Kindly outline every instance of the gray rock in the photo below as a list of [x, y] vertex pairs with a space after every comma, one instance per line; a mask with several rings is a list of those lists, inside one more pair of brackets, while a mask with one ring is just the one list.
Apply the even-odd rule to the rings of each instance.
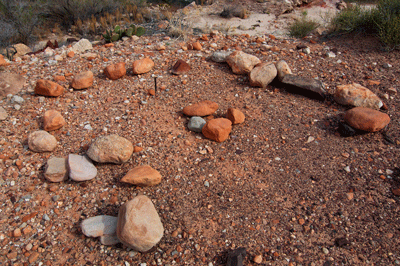
[[202, 131], [203, 126], [207, 123], [206, 122], [203, 118], [196, 116], [192, 116], [188, 123], [188, 130], [196, 132], [201, 133]]
[[57, 144], [57, 141], [55, 137], [47, 132], [42, 130], [38, 131], [36, 131], [32, 133], [28, 136], [28, 143], [29, 149], [30, 149], [35, 152], [45, 152], [52, 151], [56, 148]]
[[117, 217], [106, 215], [98, 215], [100, 216], [96, 216], [88, 218], [82, 221], [81, 226], [81, 227], [83, 234], [89, 237], [98, 237], [106, 235], [116, 235], [116, 234], [118, 219]]
[[81, 40], [71, 46], [73, 47], [69, 48], [76, 53], [82, 53], [88, 50], [94, 49], [93, 48], [93, 47], [89, 40], [85, 39], [81, 39]]
[[25, 83], [25, 78], [22, 76], [18, 74], [11, 73], [5, 72], [0, 72], [0, 97], [4, 97], [8, 95], [9, 94], [17, 94], [23, 87]]
[[214, 52], [211, 56], [211, 60], [215, 62], [220, 63], [226, 62], [226, 58], [232, 53], [229, 51], [218, 51]]
[[100, 240], [101, 244], [108, 246], [113, 245], [115, 245], [121, 242], [118, 238], [116, 234], [112, 235], [106, 235], [100, 236]]
[[263, 63], [254, 67], [249, 76], [251, 86], [266, 88], [274, 79], [277, 75], [277, 70], [274, 63]]
[[22, 97], [15, 95], [11, 98], [11, 103], [16, 103], [21, 104], [25, 101], [24, 100]]
[[90, 146], [86, 154], [93, 160], [100, 163], [114, 163], [119, 164], [125, 162], [129, 160], [133, 152], [133, 147], [132, 143], [128, 140], [124, 138], [114, 134], [106, 136], [102, 136], [96, 139]]
[[146, 195], [140, 195], [129, 201], [120, 207], [118, 218], [117, 235], [121, 242], [128, 247], [141, 252], [145, 252], [149, 250], [159, 242], [163, 235], [164, 229], [159, 216], [151, 200]]
[[61, 182], [67, 180], [68, 178], [67, 162], [66, 158], [62, 158], [52, 157], [47, 161], [47, 165], [44, 174], [45, 178], [51, 182]]
[[315, 79], [298, 76], [291, 74], [287, 74], [282, 78], [282, 83], [290, 86], [284, 87], [289, 91], [298, 94], [300, 94], [311, 97], [313, 98], [317, 96], [317, 98], [325, 98], [326, 94], [325, 88], [324, 84], [320, 81]]
[[6, 119], [8, 115], [6, 111], [3, 107], [0, 107], [0, 119], [1, 121]]
[[75, 181], [83, 181], [90, 180], [96, 177], [97, 173], [97, 169], [96, 168], [89, 159], [85, 156], [71, 154], [68, 156], [69, 176], [70, 178]]

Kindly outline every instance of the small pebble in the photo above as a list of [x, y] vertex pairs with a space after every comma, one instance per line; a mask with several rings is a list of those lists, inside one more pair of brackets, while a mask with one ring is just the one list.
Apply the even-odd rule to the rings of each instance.
[[205, 187], [209, 187], [210, 185], [208, 181], [205, 181], [204, 183]]
[[347, 166], [343, 169], [348, 173], [350, 173], [350, 171], [351, 171], [349, 166]]
[[328, 249], [324, 247], [325, 248], [322, 248], [323, 253], [327, 255], [328, 253], [329, 255], [329, 250]]

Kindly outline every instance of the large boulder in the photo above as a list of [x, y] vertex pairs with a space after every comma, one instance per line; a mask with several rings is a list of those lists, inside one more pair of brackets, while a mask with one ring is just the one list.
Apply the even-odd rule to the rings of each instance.
[[129, 201], [120, 207], [118, 216], [117, 235], [121, 242], [128, 247], [141, 252], [145, 252], [149, 250], [159, 242], [163, 236], [164, 229], [159, 216], [151, 200], [146, 195], [140, 195]]
[[128, 140], [124, 138], [114, 134], [110, 135], [104, 136], [99, 137], [92, 143], [87, 151], [87, 155], [93, 160], [100, 163], [113, 163], [120, 164], [125, 162], [129, 160], [133, 152], [133, 147], [132, 143]]

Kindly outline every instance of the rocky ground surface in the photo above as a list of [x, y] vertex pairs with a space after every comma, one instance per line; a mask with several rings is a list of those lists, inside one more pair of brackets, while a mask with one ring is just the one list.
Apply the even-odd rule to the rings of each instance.
[[[400, 55], [398, 51], [384, 52], [377, 40], [357, 35], [344, 38], [298, 40], [261, 35], [259, 39], [250, 36], [219, 34], [202, 39], [192, 35], [187, 42], [160, 35], [146, 36], [119, 42], [109, 48], [99, 44], [88, 51], [63, 57], [64, 48], [56, 49], [52, 55], [43, 53], [24, 57], [0, 69], [3, 75], [18, 73], [27, 80], [16, 96], [4, 96], [0, 102], [3, 109], [0, 132], [0, 196], [1, 202], [0, 223], [0, 263], [7, 265], [225, 265], [229, 251], [243, 246], [247, 252], [243, 265], [400, 265], [399, 186], [400, 105], [399, 94]], [[343, 137], [337, 132], [343, 113], [350, 108], [335, 103], [330, 97], [323, 101], [291, 93], [284, 88], [270, 85], [265, 89], [251, 87], [247, 76], [233, 74], [227, 63], [215, 63], [209, 59], [213, 52], [222, 49], [244, 51], [257, 57], [263, 62], [275, 62], [284, 58], [296, 75], [318, 79], [324, 83], [328, 93], [333, 94], [338, 85], [356, 82], [368, 88], [384, 101], [391, 120], [389, 126], [379, 132]], [[154, 248], [144, 254], [128, 249], [123, 245], [103, 246], [97, 238], [84, 237], [80, 225], [84, 219], [98, 215], [118, 216], [119, 206], [138, 195], [145, 195], [152, 200], [164, 227], [164, 236]], [[84, 155], [95, 138], [115, 133], [129, 140], [136, 150], [128, 161], [122, 164], [96, 163], [97, 175], [93, 180], [78, 182], [69, 180], [54, 184], [43, 177], [48, 159], [54, 156], [67, 158], [69, 154]], [[237, 108], [245, 114], [245, 122], [234, 126], [228, 139], [219, 144], [187, 129], [188, 118], [182, 112], [183, 107], [201, 100], [212, 100], [220, 105], [216, 113], [205, 119], [224, 117], [229, 107]], [[67, 123], [60, 129], [49, 132], [57, 139], [57, 147], [51, 152], [34, 152], [28, 148], [28, 134], [43, 129], [43, 117], [46, 110], [58, 110]], [[142, 165], [150, 165], [162, 175], [161, 184], [149, 187], [133, 186], [120, 181], [130, 169]], [[67, 90], [60, 97], [43, 97], [33, 92], [39, 78], [56, 81]], [[69, 86], [75, 75], [88, 70], [94, 72], [94, 84], [87, 89], [75, 90]], [[103, 73], [104, 67], [117, 62], [126, 62], [127, 74], [118, 80], [109, 80]], [[139, 75], [132, 74], [132, 62], [144, 57], [150, 57], [156, 64], [150, 72]], [[179, 58], [190, 64], [192, 70], [182, 75], [174, 75], [169, 72]], [[187, 43], [199, 40], [202, 50], [186, 50]], [[300, 45], [307, 46], [310, 51], [296, 48]]]

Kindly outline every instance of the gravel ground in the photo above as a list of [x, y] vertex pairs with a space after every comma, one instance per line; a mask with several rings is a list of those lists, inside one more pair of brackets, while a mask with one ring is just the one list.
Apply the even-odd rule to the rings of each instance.
[[[248, 250], [244, 265], [258, 265], [253, 259], [262, 257], [261, 265], [400, 265], [399, 240], [399, 198], [391, 191], [400, 187], [399, 170], [399, 95], [386, 95], [389, 88], [399, 89], [399, 51], [383, 52], [376, 40], [359, 36], [326, 40], [310, 40], [275, 39], [262, 35], [263, 43], [257, 43], [255, 37], [218, 35], [202, 42], [202, 51], [183, 51], [181, 40], [169, 39], [163, 35], [143, 36], [137, 41], [118, 42], [112, 47], [97, 46], [91, 51], [99, 56], [91, 61], [76, 55], [53, 65], [46, 64], [48, 59], [39, 54], [11, 64], [1, 71], [23, 74], [28, 83], [18, 95], [25, 100], [18, 111], [8, 98], [1, 99], [0, 103], [10, 116], [0, 124], [0, 192], [1, 207], [0, 218], [1, 264], [8, 265], [225, 265], [228, 251], [242, 246]], [[333, 93], [337, 85], [355, 82], [366, 86], [385, 101], [392, 123], [382, 132], [343, 137], [336, 131], [343, 113], [348, 109], [329, 100], [321, 101], [294, 94], [272, 85], [264, 89], [250, 87], [247, 77], [233, 74], [227, 64], [214, 63], [206, 58], [219, 49], [241, 49], [266, 61], [286, 60], [295, 74], [319, 79], [324, 82], [329, 93]], [[98, 239], [87, 238], [81, 233], [79, 225], [83, 219], [102, 214], [117, 216], [119, 205], [143, 193], [152, 199], [165, 227], [164, 236], [158, 245], [149, 252], [141, 254], [119, 245], [109, 247], [101, 245]], [[98, 174], [94, 180], [80, 183], [70, 181], [54, 184], [45, 180], [42, 173], [49, 156], [65, 157], [69, 154], [84, 154], [95, 137], [107, 134], [117, 134], [144, 148], [123, 165], [97, 164]], [[184, 106], [202, 100], [213, 100], [220, 105], [214, 117], [223, 117], [229, 107], [239, 108], [246, 116], [246, 122], [234, 126], [228, 141], [217, 143], [206, 139], [199, 133], [190, 132], [186, 126], [189, 119], [180, 112]], [[42, 128], [42, 116], [49, 108], [60, 111], [68, 123], [62, 129], [52, 132], [59, 142], [57, 149], [50, 153], [32, 153], [27, 146], [27, 134]], [[147, 163], [162, 173], [163, 181], [157, 187], [140, 188], [118, 182], [129, 169]], [[36, 80], [43, 78], [52, 80], [57, 75], [65, 76], [67, 81], [59, 83], [69, 89], [59, 98], [45, 98], [33, 94]], [[95, 85], [86, 90], [74, 91], [67, 86], [73, 75], [89, 69], [95, 74]], [[102, 72], [105, 66], [122, 61], [127, 62], [128, 74], [117, 81], [107, 80]], [[131, 74], [131, 63], [144, 55], [154, 59], [155, 67], [151, 72], [139, 76]], [[170, 67], [179, 59], [186, 60], [193, 68], [186, 76], [170, 75]], [[308, 55], [295, 48], [300, 44], [307, 45], [312, 52]], [[154, 74], [157, 78], [157, 95], [149, 96], [148, 89], [154, 89]], [[279, 48], [274, 52], [261, 50], [264, 43]], [[327, 47], [336, 54], [335, 58], [324, 57]], [[159, 43], [164, 43], [166, 50], [156, 51]]]

